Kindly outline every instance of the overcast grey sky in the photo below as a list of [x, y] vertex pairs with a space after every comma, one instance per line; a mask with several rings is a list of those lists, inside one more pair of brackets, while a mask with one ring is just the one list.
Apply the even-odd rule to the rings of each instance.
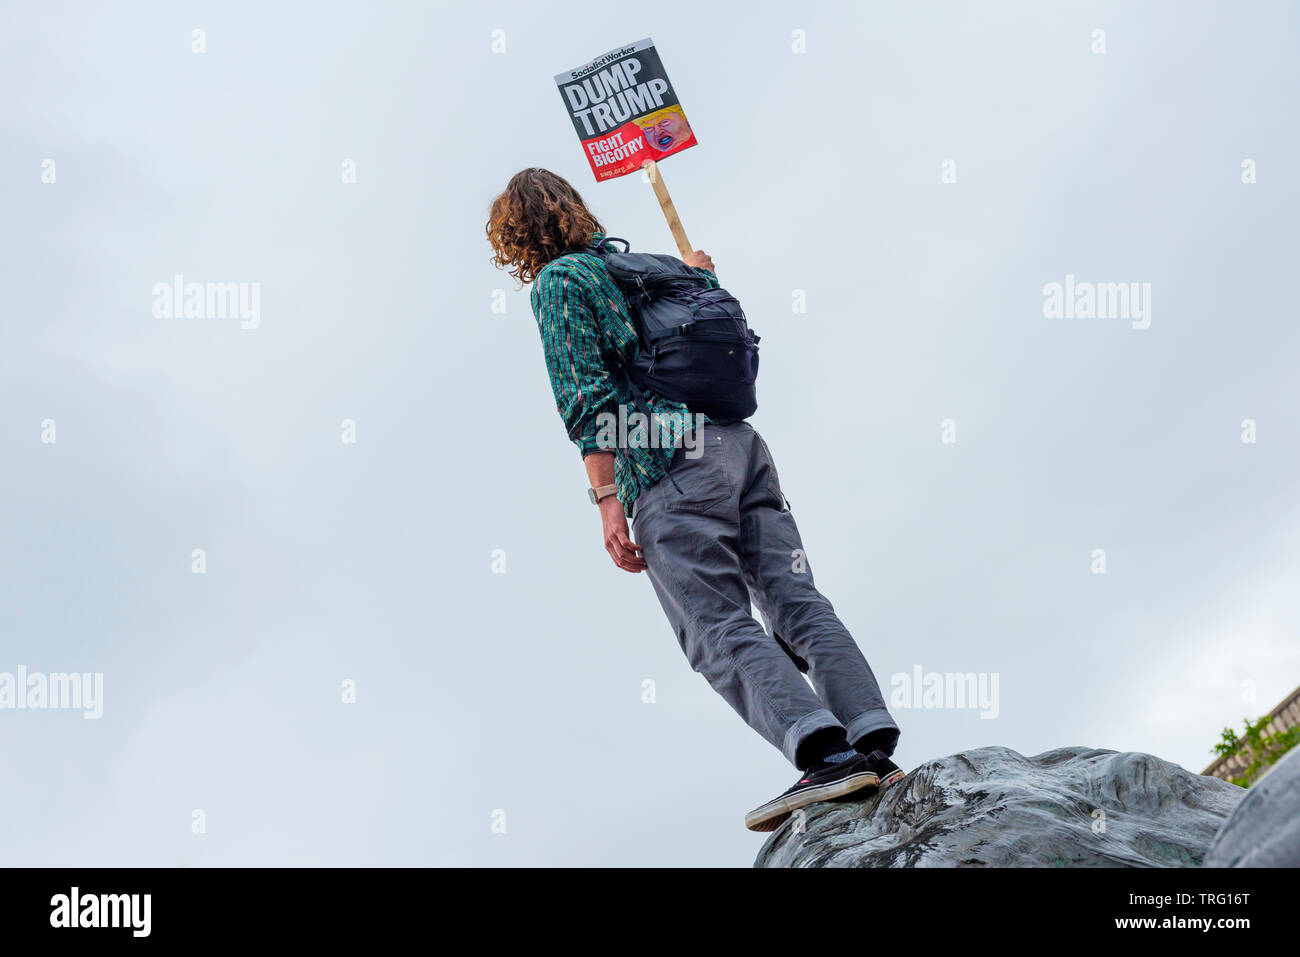
[[[1300, 681], [1297, 580], [1296, 230], [1300, 14], [1295, 3], [679, 3], [594, 5], [586, 18], [534, 4], [5, 4], [0, 14], [0, 244], [6, 282], [0, 372], [0, 672], [102, 672], [102, 718], [67, 710], [0, 710], [0, 862], [25, 865], [444, 864], [749, 865], [764, 838], [743, 830], [743, 812], [790, 785], [793, 770], [691, 672], [645, 578], [616, 570], [603, 550], [581, 463], [554, 409], [527, 293], [491, 266], [482, 230], [489, 201], [519, 167], [545, 166], [573, 179], [612, 233], [649, 252], [674, 248], [650, 189], [637, 175], [595, 184], [551, 77], [622, 43], [652, 36], [700, 142], [662, 167], [691, 241], [709, 252], [764, 340], [757, 427], [772, 446], [820, 585], [861, 644], [883, 685], [914, 670], [998, 675], [998, 710], [896, 708], [903, 766], [987, 744], [1034, 754], [1067, 744], [1152, 752], [1199, 772], [1222, 727], [1264, 713]], [[1078, 281], [1150, 283], [1150, 321], [1045, 318], [1044, 286]], [[260, 284], [260, 320], [156, 317], [153, 286], [185, 281]]]

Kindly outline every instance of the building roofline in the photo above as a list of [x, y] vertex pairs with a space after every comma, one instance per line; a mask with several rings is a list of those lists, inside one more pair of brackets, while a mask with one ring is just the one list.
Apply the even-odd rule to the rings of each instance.
[[[1300, 687], [1297, 687], [1267, 715], [1265, 729], [1268, 734], [1275, 734], [1300, 723]], [[1229, 756], [1219, 756], [1200, 773], [1225, 779], [1237, 775], [1233, 773], [1244, 770], [1250, 763], [1240, 752]]]

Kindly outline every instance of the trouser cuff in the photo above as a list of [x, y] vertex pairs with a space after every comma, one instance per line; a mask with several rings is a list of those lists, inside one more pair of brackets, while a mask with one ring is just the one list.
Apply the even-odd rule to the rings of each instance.
[[837, 727], [842, 727], [836, 718], [829, 710], [819, 709], [805, 715], [794, 723], [785, 734], [782, 746], [782, 752], [791, 763], [797, 767], [795, 757], [799, 746], [806, 737], [824, 728]]
[[893, 731], [892, 741], [887, 748], [882, 748], [887, 755], [892, 755], [896, 747], [900, 735], [898, 727], [885, 708], [881, 708], [862, 713], [847, 723], [846, 729], [848, 738], [851, 744], [855, 744], [865, 736], [873, 732], [887, 729]]

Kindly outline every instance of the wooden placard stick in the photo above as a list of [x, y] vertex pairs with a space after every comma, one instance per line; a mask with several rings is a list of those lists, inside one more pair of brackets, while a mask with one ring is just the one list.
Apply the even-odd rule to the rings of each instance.
[[656, 161], [650, 160], [643, 165], [667, 222], [681, 257], [688, 255], [692, 249], [667, 188], [663, 181]]

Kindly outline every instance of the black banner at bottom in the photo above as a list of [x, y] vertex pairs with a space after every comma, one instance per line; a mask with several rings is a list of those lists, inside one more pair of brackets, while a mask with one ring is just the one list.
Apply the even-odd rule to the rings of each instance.
[[[767, 944], [777, 927], [797, 934], [842, 932], [863, 935], [863, 945], [920, 934], [930, 943], [982, 941], [991, 946], [1013, 934], [1051, 932], [1062, 943], [1114, 936], [1183, 945], [1194, 935], [1226, 948], [1251, 945], [1255, 935], [1284, 933], [1291, 919], [1284, 903], [1297, 874], [1288, 871], [1171, 869], [843, 870], [245, 869], [13, 869], [0, 871], [0, 922], [6, 942], [52, 943], [65, 936], [82, 945], [169, 943], [318, 942], [325, 944], [404, 942], [413, 932], [478, 937], [491, 944], [514, 936], [572, 946], [593, 930], [662, 942], [662, 934], [681, 929], [697, 947], [715, 939], [729, 950], [751, 934]], [[619, 938], [602, 937], [601, 947], [616, 945]]]

